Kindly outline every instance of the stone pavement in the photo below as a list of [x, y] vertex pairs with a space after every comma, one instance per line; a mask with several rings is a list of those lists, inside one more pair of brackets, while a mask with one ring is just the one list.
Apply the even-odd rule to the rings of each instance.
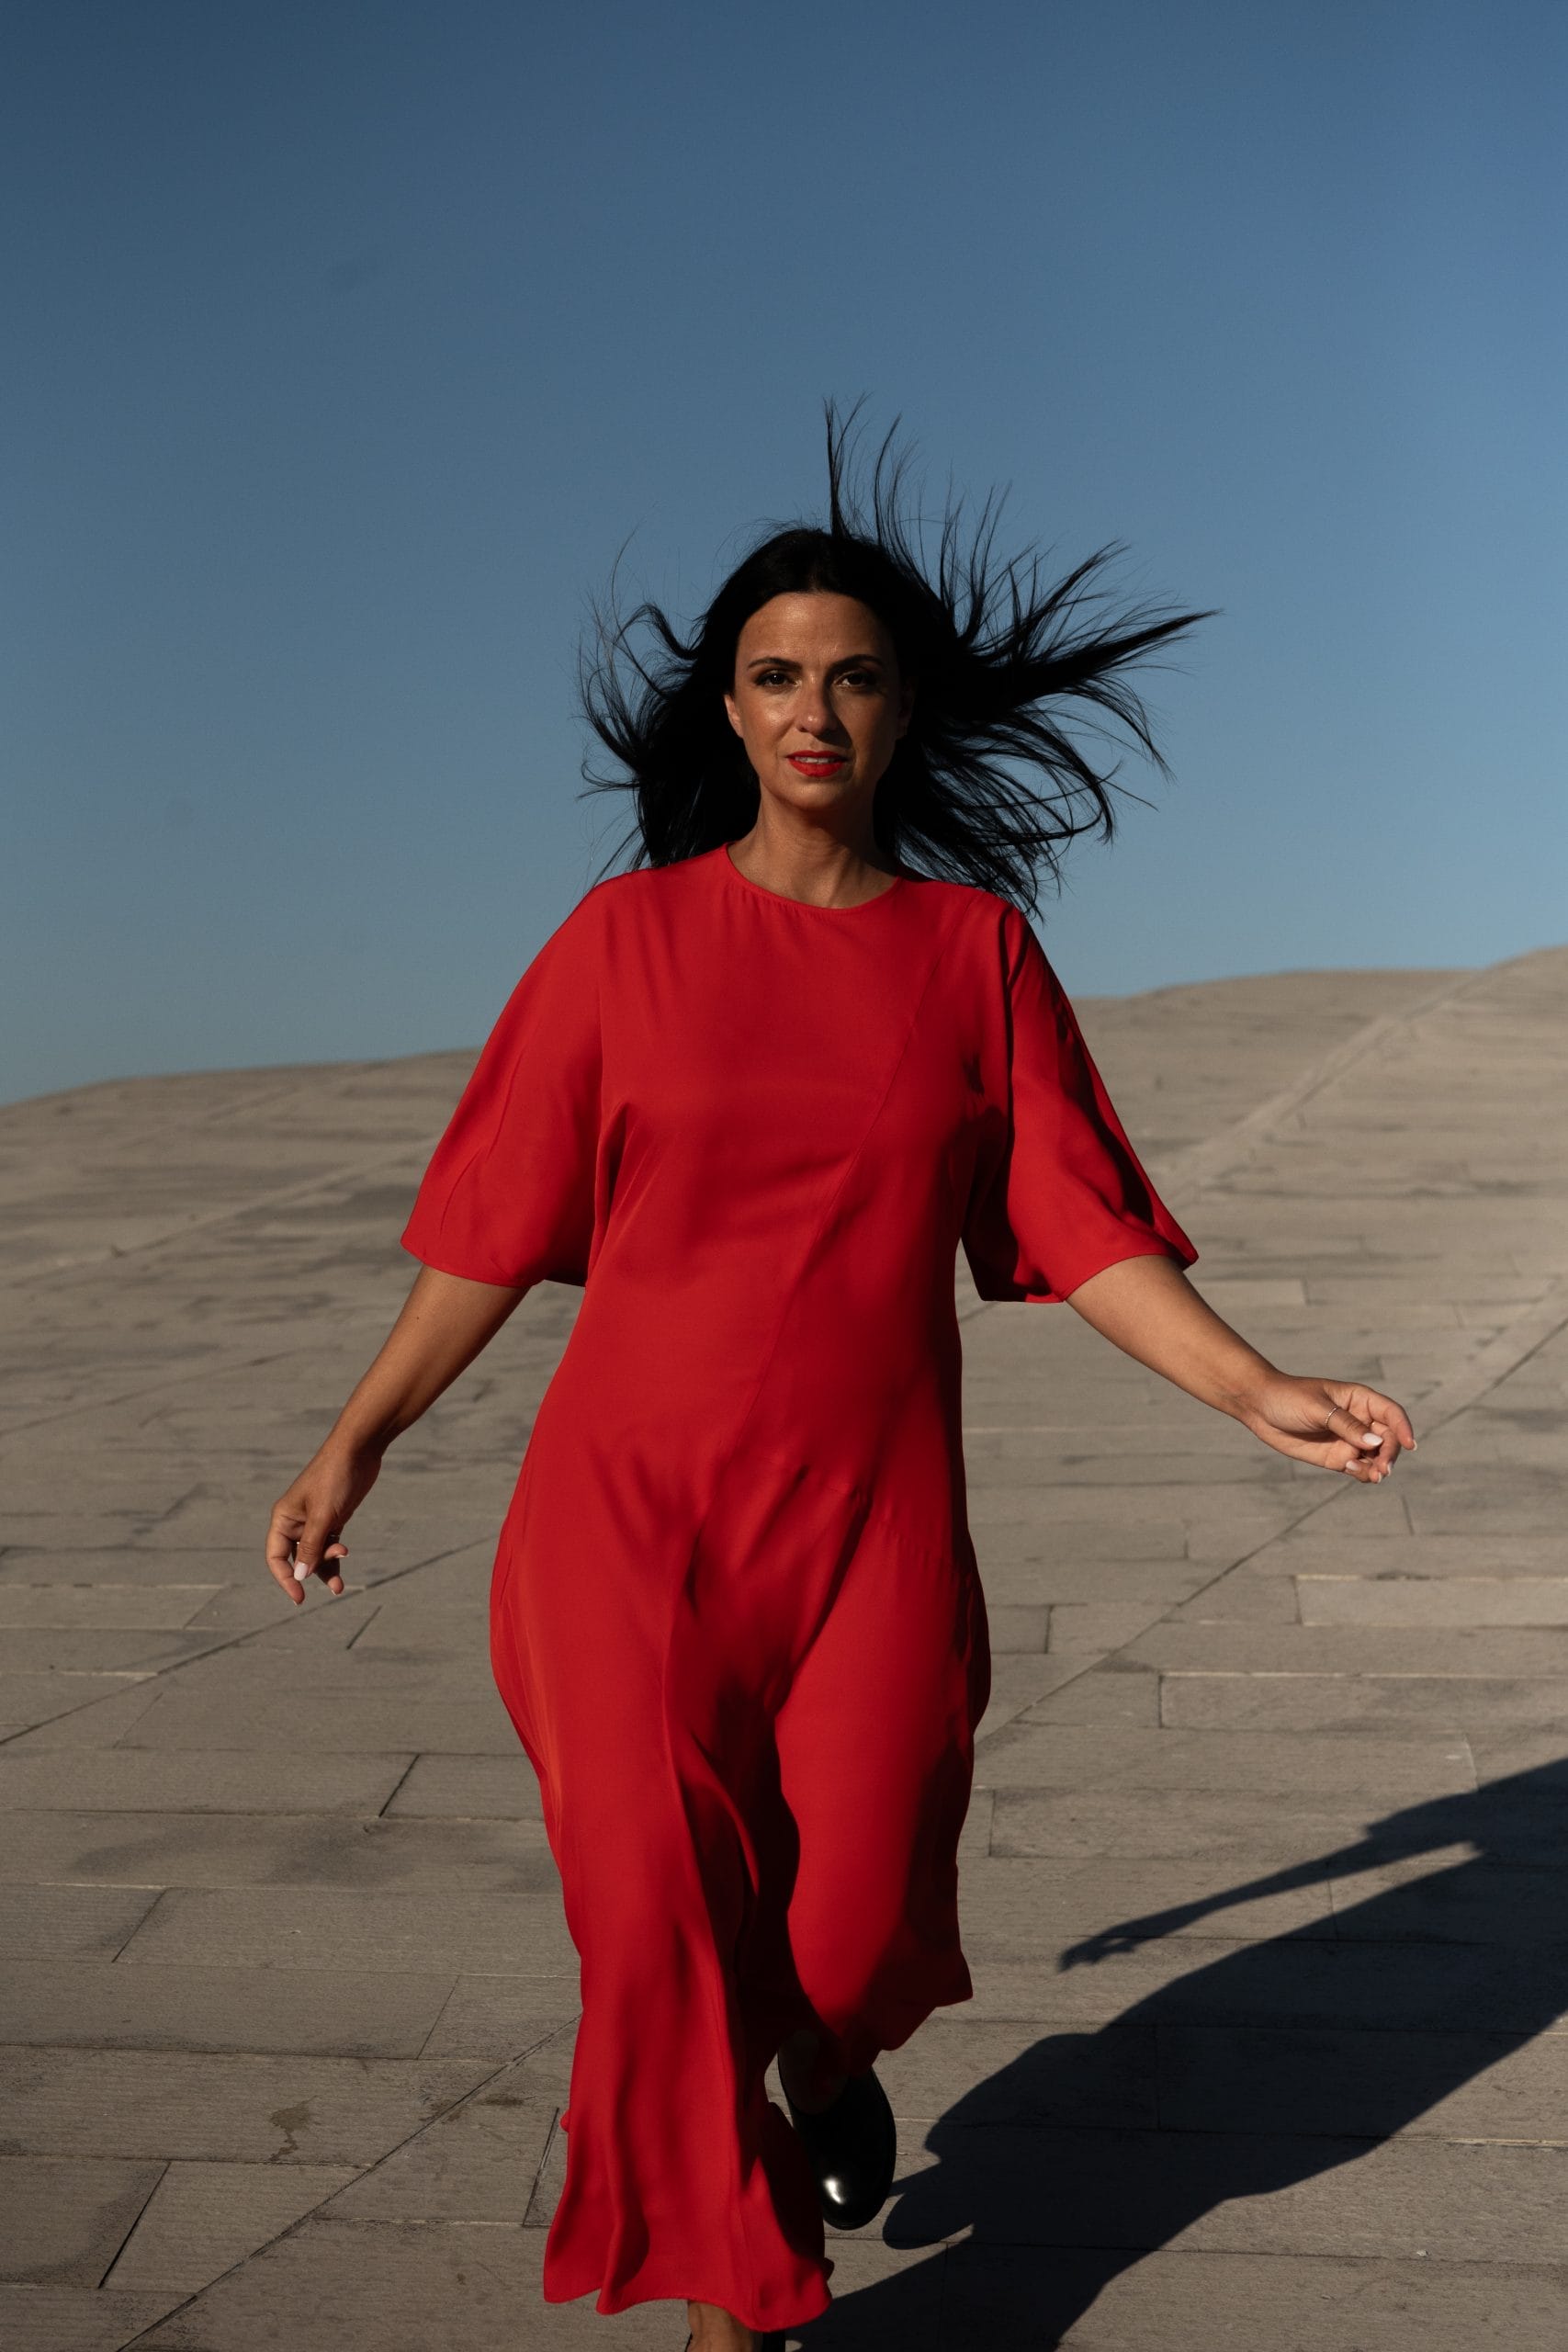
[[[1284, 974], [1079, 1006], [1118, 1107], [1203, 1254], [1191, 1277], [1226, 1317], [1288, 1369], [1370, 1377], [1406, 1402], [1422, 1444], [1378, 1490], [1292, 1465], [1111, 1349], [1068, 1310], [982, 1306], [961, 1283], [973, 1511], [998, 1649], [962, 1890], [976, 1995], [885, 2062], [906, 2150], [901, 2186], [880, 2226], [834, 2245], [840, 2301], [807, 2339], [813, 2352], [1053, 2345], [1082, 2352], [1557, 2351], [1568, 2334], [1568, 1584], [1562, 1536], [1568, 1392], [1568, 948], [1473, 972]], [[489, 1679], [484, 1613], [490, 1557], [532, 1413], [570, 1327], [577, 1294], [539, 1289], [468, 1375], [397, 1449], [352, 1531], [349, 1592], [290, 1612], [260, 1566], [264, 1519], [381, 1339], [413, 1272], [395, 1240], [417, 1175], [468, 1064], [451, 1057], [110, 1084], [0, 1110], [8, 1359], [0, 1390], [0, 1872], [5, 1887], [2, 2335], [13, 2352], [479, 2352], [681, 2346], [679, 2312], [648, 2305], [611, 2323], [537, 2299], [576, 2001], [573, 1968], [530, 1778]]]

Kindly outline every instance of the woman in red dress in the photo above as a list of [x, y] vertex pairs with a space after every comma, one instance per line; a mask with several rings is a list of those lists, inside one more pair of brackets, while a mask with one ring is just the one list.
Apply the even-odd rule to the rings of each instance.
[[[1402, 1408], [1359, 1384], [1283, 1374], [1222, 1322], [1184, 1279], [1197, 1250], [1149, 1184], [1023, 910], [1071, 833], [1112, 820], [1107, 783], [1061, 723], [1064, 698], [1121, 720], [1153, 752], [1127, 666], [1198, 616], [1135, 614], [1095, 627], [1096, 560], [1046, 592], [1032, 566], [990, 567], [987, 526], [962, 561], [951, 521], [928, 577], [880, 460], [868, 514], [849, 507], [830, 417], [829, 525], [775, 534], [726, 583], [690, 644], [647, 607], [660, 650], [623, 683], [624, 630], [588, 682], [588, 711], [636, 798], [638, 864], [592, 887], [535, 956], [501, 1014], [422, 1182], [402, 1241], [423, 1265], [397, 1324], [321, 1450], [273, 1511], [267, 1562], [294, 1600], [310, 1575], [341, 1591], [342, 1532], [392, 1440], [427, 1408], [542, 1279], [582, 1285], [581, 1306], [533, 1428], [495, 1559], [490, 1626], [497, 1684], [536, 1774], [582, 1976], [562, 2196], [546, 2245], [544, 2294], [615, 2312], [649, 2298], [682, 2300], [700, 2352], [740, 2352], [812, 2320], [829, 2302], [823, 2222], [856, 2227], [878, 2211], [895, 2172], [894, 2127], [873, 2062], [972, 1987], [958, 1937], [956, 1850], [989, 1677], [984, 1607], [965, 1513], [953, 1261], [960, 1248], [985, 1298], [1067, 1302], [1113, 1342], [1291, 1456], [1375, 1482], [1415, 1439]], [[763, 2086], [777, 2056], [787, 2116]]]

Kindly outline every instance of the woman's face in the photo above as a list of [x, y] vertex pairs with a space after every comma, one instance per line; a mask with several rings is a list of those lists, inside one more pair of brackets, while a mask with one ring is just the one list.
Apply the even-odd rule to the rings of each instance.
[[733, 689], [726, 695], [727, 711], [762, 789], [800, 809], [820, 815], [836, 812], [869, 827], [872, 795], [909, 721], [914, 690], [901, 680], [890, 634], [872, 609], [847, 595], [824, 591], [780, 594], [750, 615], [738, 639]]

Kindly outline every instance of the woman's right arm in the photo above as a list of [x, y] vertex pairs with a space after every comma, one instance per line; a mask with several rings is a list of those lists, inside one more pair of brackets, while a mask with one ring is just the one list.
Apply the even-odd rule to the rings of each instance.
[[334, 1596], [344, 1589], [334, 1562], [346, 1555], [341, 1531], [376, 1481], [387, 1446], [419, 1418], [485, 1347], [524, 1297], [526, 1288], [509, 1288], [444, 1272], [427, 1265], [422, 1267], [399, 1316], [380, 1351], [354, 1390], [318, 1453], [273, 1507], [266, 1540], [265, 1559], [271, 1576], [297, 1606], [304, 1600], [304, 1579], [298, 1571], [320, 1575]]

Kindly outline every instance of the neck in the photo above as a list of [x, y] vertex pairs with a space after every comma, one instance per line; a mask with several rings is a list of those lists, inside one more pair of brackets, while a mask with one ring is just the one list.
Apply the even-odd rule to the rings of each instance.
[[728, 854], [740, 873], [763, 888], [818, 905], [852, 904], [880, 894], [888, 877], [897, 877], [902, 872], [868, 831], [848, 838], [808, 821], [792, 820], [771, 812], [764, 803], [750, 831], [728, 843]]

